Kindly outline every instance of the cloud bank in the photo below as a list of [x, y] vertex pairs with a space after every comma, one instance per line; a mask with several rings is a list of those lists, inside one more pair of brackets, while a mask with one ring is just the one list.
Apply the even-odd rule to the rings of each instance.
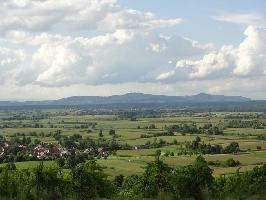
[[170, 71], [160, 74], [157, 78], [157, 80], [165, 81], [171, 79], [177, 81], [178, 79], [173, 79], [174, 76], [178, 77], [181, 71], [183, 78], [192, 79], [201, 79], [226, 78], [233, 77], [237, 78], [244, 77], [251, 77], [266, 76], [266, 29], [262, 27], [250, 26], [244, 31], [245, 38], [237, 48], [231, 45], [226, 45], [217, 50], [210, 51], [199, 58], [191, 59], [182, 59], [177, 61], [175, 68]]
[[[205, 44], [186, 37], [178, 36], [178, 33], [165, 31], [189, 22], [179, 17], [173, 18], [161, 18], [154, 13], [131, 9], [120, 5], [117, 0], [1, 0], [0, 8], [0, 86], [2, 93], [0, 99], [51, 99], [74, 95], [106, 95], [136, 91], [141, 92], [164, 94], [191, 94], [199, 92], [224, 93], [232, 93], [237, 90], [233, 85], [237, 82], [256, 81], [257, 88], [254, 96], [261, 97], [263, 93], [260, 84], [265, 81], [266, 67], [266, 29], [253, 22], [261, 20], [262, 16], [253, 13], [217, 16], [213, 17], [216, 21], [231, 22], [248, 25], [244, 33], [244, 39], [238, 46], [226, 45], [216, 49], [212, 43]], [[25, 93], [29, 94], [25, 98]]]

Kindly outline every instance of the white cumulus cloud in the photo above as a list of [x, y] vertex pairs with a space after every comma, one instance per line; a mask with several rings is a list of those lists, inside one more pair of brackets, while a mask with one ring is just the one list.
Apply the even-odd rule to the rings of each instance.
[[253, 26], [249, 26], [244, 32], [245, 38], [238, 47], [234, 47], [231, 45], [226, 45], [221, 48], [222, 49], [211, 51], [204, 55], [199, 59], [182, 59], [177, 61], [175, 69], [170, 70], [169, 72], [165, 72], [157, 76], [157, 80], [166, 80], [177, 75], [182, 71], [182, 74], [189, 79], [208, 79], [230, 77], [257, 76], [261, 76], [265, 75], [266, 67], [266, 29], [262, 27]]

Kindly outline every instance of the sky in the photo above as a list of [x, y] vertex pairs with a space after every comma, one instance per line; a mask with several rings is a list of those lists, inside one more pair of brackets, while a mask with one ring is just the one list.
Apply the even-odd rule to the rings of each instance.
[[170, 95], [191, 95], [203, 92], [211, 94], [239, 95], [256, 99], [266, 99], [266, 0], [223, 0], [219, 1], [203, 0], [98, 0], [0, 0], [0, 100], [40, 100], [57, 99], [70, 96], [105, 96], [135, 92]]

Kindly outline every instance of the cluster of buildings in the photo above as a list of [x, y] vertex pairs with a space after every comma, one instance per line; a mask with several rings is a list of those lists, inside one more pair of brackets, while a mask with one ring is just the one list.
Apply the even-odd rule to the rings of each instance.
[[55, 144], [45, 143], [42, 142], [35, 147], [32, 152], [32, 156], [33, 156], [39, 159], [45, 159], [51, 156], [64, 157], [70, 155], [70, 152], [64, 148], [59, 144]]
[[106, 158], [109, 154], [108, 150], [101, 148], [96, 149], [94, 148], [88, 148], [84, 150], [79, 150], [74, 148], [72, 149], [67, 149], [62, 146], [63, 145], [45, 142], [42, 142], [33, 148], [29, 148], [28, 146], [24, 145], [15, 145], [8, 141], [7, 141], [0, 143], [0, 156], [8, 155], [11, 152], [18, 152], [21, 154], [19, 155], [24, 155], [42, 160], [48, 159], [51, 157], [66, 157], [71, 155], [80, 153], [91, 154], [101, 156]]

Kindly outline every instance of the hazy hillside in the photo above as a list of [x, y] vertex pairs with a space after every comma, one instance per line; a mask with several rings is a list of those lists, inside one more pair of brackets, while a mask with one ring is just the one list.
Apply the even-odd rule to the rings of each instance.
[[129, 93], [124, 95], [116, 95], [104, 97], [100, 96], [75, 96], [61, 99], [57, 100], [45, 101], [27, 101], [23, 102], [5, 101], [0, 102], [0, 106], [12, 106], [35, 105], [82, 105], [105, 104], [123, 104], [128, 103], [126, 104], [151, 103], [183, 103], [181, 102], [188, 103], [186, 102], [195, 103], [208, 103], [208, 102], [212, 103], [217, 102], [217, 103], [232, 102], [247, 102], [252, 100], [241, 96], [232, 96], [216, 95], [212, 95], [201, 93], [196, 95], [188, 96], [175, 96], [155, 95], [139, 93]]

